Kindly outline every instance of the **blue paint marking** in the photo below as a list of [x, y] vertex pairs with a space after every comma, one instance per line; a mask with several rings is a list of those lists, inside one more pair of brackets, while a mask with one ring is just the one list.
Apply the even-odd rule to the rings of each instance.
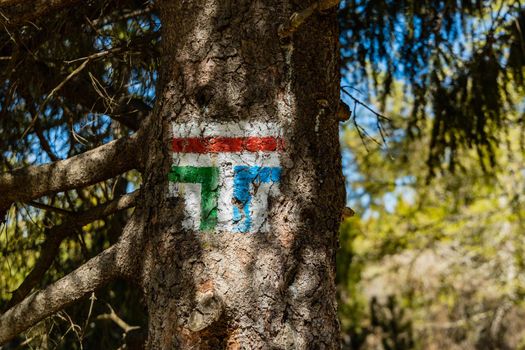
[[[241, 166], [234, 166], [234, 200], [242, 205], [233, 205], [233, 220], [236, 225], [233, 231], [244, 233], [249, 232], [252, 224], [252, 219], [250, 213], [252, 195], [250, 189], [254, 186], [259, 186], [261, 183], [280, 182], [281, 168], [279, 167], [242, 166]], [[242, 206], [242, 211], [238, 208]]]

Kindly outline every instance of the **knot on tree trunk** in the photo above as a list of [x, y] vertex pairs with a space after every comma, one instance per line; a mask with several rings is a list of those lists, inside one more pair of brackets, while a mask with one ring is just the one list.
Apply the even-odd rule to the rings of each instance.
[[197, 303], [195, 308], [191, 314], [189, 319], [189, 323], [187, 328], [193, 332], [198, 332], [205, 329], [220, 319], [224, 309], [222, 301], [213, 291], [207, 291], [203, 293], [198, 291], [196, 299]]

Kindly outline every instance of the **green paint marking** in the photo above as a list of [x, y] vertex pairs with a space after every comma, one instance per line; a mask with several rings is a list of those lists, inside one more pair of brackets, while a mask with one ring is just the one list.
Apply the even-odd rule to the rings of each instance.
[[169, 181], [181, 183], [197, 183], [201, 184], [201, 215], [200, 230], [204, 231], [209, 230], [213, 230], [217, 224], [218, 189], [219, 173], [219, 169], [216, 167], [205, 167], [183, 166], [173, 166], [168, 176]]

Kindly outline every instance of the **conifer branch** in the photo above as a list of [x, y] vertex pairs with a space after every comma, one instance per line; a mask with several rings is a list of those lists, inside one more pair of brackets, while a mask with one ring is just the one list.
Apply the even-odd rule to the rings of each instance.
[[14, 201], [27, 202], [45, 195], [90, 185], [116, 176], [129, 170], [141, 167], [140, 150], [140, 135], [136, 134], [129, 137], [124, 137], [68, 159], [37, 166], [31, 166], [0, 174], [0, 213], [1, 218]]
[[10, 308], [26, 297], [42, 278], [44, 274], [50, 267], [58, 252], [59, 247], [62, 241], [67, 237], [71, 235], [83, 226], [93, 221], [112, 214], [118, 211], [124, 210], [133, 207], [140, 192], [136, 191], [119, 198], [86, 211], [78, 214], [70, 214], [62, 224], [51, 228], [46, 235], [46, 239], [42, 245], [41, 249], [41, 253], [34, 267], [22, 283], [13, 293], [12, 298], [9, 302], [7, 307]]
[[15, 306], [0, 316], [0, 345], [5, 343], [38, 322], [71, 304], [88, 295], [95, 290], [103, 286], [120, 275], [119, 271], [118, 256], [118, 244], [109, 248], [77, 269], [43, 290], [42, 290], [31, 295]]

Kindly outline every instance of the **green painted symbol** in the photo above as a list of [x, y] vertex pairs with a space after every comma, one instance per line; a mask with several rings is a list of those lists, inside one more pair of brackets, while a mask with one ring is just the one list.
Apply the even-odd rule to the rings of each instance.
[[216, 167], [205, 167], [183, 166], [172, 166], [168, 177], [169, 181], [181, 183], [197, 183], [201, 184], [201, 210], [200, 231], [213, 230], [217, 224], [218, 189], [219, 169]]

